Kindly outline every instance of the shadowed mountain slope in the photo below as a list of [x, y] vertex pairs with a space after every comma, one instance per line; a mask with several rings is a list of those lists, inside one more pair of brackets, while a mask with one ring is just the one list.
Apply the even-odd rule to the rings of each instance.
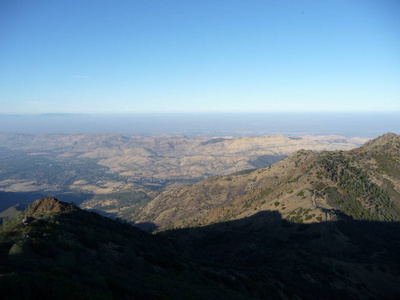
[[70, 204], [60, 202], [53, 198], [37, 200], [25, 210], [23, 214], [2, 226], [0, 233], [0, 290], [3, 299], [257, 299], [396, 299], [400, 296], [399, 265], [400, 232], [399, 224], [395, 222], [344, 221], [315, 224], [298, 224], [283, 220], [278, 212], [261, 212], [247, 218], [202, 227], [167, 231], [152, 235], [132, 227], [80, 209]]
[[278, 285], [282, 289], [284, 298], [305, 299], [370, 299], [397, 299], [400, 295], [400, 255], [400, 226], [399, 222], [345, 221], [335, 221], [307, 224], [298, 224], [283, 220], [277, 211], [264, 211], [243, 219], [219, 223], [196, 228], [188, 228], [165, 231], [158, 234], [170, 239], [188, 254], [196, 258], [223, 265], [241, 267], [252, 272], [254, 278], [261, 278], [270, 272]]
[[18, 217], [2, 226], [0, 233], [0, 289], [2, 299], [161, 299], [220, 299], [225, 296], [234, 299], [241, 299], [242, 295], [228, 285], [220, 282], [217, 274], [222, 270], [206, 263], [202, 264], [189, 260], [179, 253], [172, 244], [165, 239], [151, 235], [129, 225], [119, 223], [94, 213], [84, 211], [70, 204], [59, 201], [53, 198], [46, 198], [34, 202]]

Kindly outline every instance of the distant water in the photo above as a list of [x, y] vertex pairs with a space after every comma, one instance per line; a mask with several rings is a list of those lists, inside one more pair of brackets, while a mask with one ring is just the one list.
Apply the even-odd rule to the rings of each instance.
[[364, 137], [375, 137], [388, 132], [400, 133], [400, 113], [170, 113], [146, 114], [109, 115], [67, 114], [20, 115], [0, 115], [0, 133], [73, 133], [106, 132], [129, 134], [156, 135], [171, 135], [180, 134], [190, 136], [204, 136], [231, 135], [235, 136], [283, 134], [296, 136], [304, 134], [319, 135], [341, 135], [349, 137], [359, 136]]

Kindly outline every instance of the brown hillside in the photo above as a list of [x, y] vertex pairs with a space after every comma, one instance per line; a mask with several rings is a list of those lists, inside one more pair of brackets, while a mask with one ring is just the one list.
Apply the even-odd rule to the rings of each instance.
[[[163, 192], [142, 209], [131, 216], [136, 223], [153, 223], [161, 228], [191, 227], [247, 217], [261, 211], [270, 210], [280, 211], [283, 218], [297, 222], [316, 222], [347, 217], [356, 219], [377, 220], [400, 220], [399, 206], [400, 202], [400, 168], [399, 159], [400, 140], [398, 135], [386, 134], [363, 147], [348, 151], [325, 151], [318, 153], [301, 150], [268, 168], [263, 168], [247, 173], [212, 177], [192, 185]], [[375, 149], [379, 145], [379, 152]]]
[[48, 198], [39, 199], [30, 204], [24, 213], [25, 215], [35, 217], [42, 214], [49, 213], [60, 213], [68, 211], [72, 211], [70, 210], [73, 209], [73, 205], [63, 202], [60, 201], [55, 198], [51, 197], [46, 197]]
[[[306, 149], [315, 151], [330, 150], [349, 150], [359, 146], [369, 139], [365, 138], [349, 138], [337, 136], [308, 136], [292, 138], [283, 135], [251, 137], [219, 137], [153, 136], [124, 135], [101, 133], [89, 133], [87, 134], [48, 134], [42, 135], [0, 134], [0, 143], [4, 148], [5, 156], [12, 155], [13, 159], [4, 160], [1, 171], [10, 170], [11, 175], [0, 178], [0, 191], [10, 192], [25, 191], [67, 191], [100, 194], [109, 194], [117, 192], [146, 191], [162, 188], [175, 187], [194, 182], [215, 175], [226, 175], [243, 170], [267, 166], [300, 149]], [[36, 167], [36, 170], [26, 174], [26, 168], [17, 163], [21, 161]], [[56, 172], [57, 176], [48, 176]]]

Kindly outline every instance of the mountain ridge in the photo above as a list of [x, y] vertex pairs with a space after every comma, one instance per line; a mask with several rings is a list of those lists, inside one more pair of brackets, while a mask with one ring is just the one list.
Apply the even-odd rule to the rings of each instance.
[[187, 227], [193, 227], [250, 216], [256, 212], [266, 210], [277, 210], [288, 220], [303, 222], [319, 222], [338, 218], [343, 214], [355, 219], [380, 220], [399, 220], [400, 216], [400, 163], [400, 137], [390, 133], [371, 141], [362, 147], [347, 151], [325, 151], [316, 153], [311, 151], [299, 150], [283, 160], [269, 167], [250, 171], [246, 174], [237, 174], [211, 177], [195, 184], [163, 192], [138, 211], [132, 214], [131, 219], [138, 223], [151, 222], [161, 229]]

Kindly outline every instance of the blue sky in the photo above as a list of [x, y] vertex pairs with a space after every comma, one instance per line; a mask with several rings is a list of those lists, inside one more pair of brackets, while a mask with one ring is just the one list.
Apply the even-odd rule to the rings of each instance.
[[197, 112], [354, 111], [400, 111], [400, 1], [379, 0], [373, 1], [367, 0], [303, 1], [299, 0], [229, 1], [186, 0], [178, 1], [133, 0], [129, 1], [47, 1], [2, 0], [0, 4], [0, 113], [14, 114], [63, 113]]

